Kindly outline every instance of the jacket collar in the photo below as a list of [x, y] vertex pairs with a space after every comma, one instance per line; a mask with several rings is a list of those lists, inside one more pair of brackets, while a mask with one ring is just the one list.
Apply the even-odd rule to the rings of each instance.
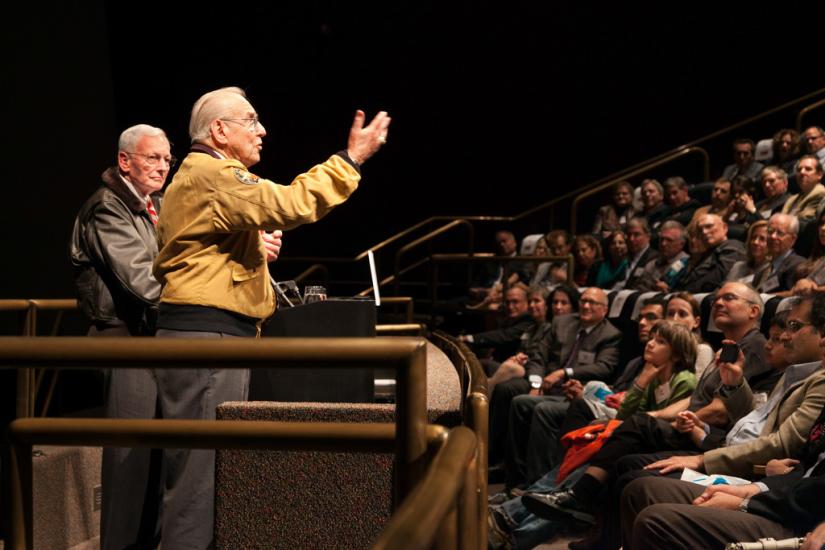
[[[104, 185], [114, 193], [130, 210], [136, 214], [146, 211], [146, 204], [137, 197], [124, 183], [117, 167], [113, 166], [104, 171], [101, 176]], [[154, 193], [150, 195], [157, 207], [159, 193]]]

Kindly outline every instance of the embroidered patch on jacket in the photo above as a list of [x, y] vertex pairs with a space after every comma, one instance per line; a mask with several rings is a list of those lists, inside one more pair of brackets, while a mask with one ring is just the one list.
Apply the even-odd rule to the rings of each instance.
[[234, 168], [233, 170], [236, 178], [241, 182], [248, 185], [253, 185], [257, 184], [261, 181], [258, 177], [251, 174], [238, 168]]

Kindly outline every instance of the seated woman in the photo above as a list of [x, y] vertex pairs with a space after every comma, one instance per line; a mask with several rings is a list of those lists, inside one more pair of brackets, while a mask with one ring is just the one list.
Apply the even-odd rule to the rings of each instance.
[[[696, 344], [694, 336], [688, 328], [672, 321], [659, 321], [651, 331], [651, 337], [644, 351], [645, 367], [635, 381], [632, 389], [616, 416], [621, 419], [635, 413], [660, 409], [690, 394], [695, 387], [696, 380], [692, 371], [696, 353]], [[489, 540], [493, 548], [502, 548], [509, 544], [512, 549], [528, 549], [544, 542], [557, 528], [559, 524], [533, 516], [524, 505], [521, 498], [514, 498], [500, 505], [489, 506], [488, 514]], [[585, 467], [580, 468], [557, 485], [556, 479], [559, 468], [557, 467], [529, 488], [528, 492], [546, 492], [551, 489], [567, 487], [581, 477]]]
[[768, 222], [764, 220], [754, 222], [747, 231], [746, 250], [747, 260], [734, 263], [725, 280], [746, 283], [750, 284], [754, 279], [755, 274], [763, 269], [770, 269], [770, 258], [768, 254], [767, 243], [767, 230]]
[[817, 221], [817, 237], [812, 248], [810, 257], [798, 267], [798, 273], [800, 277], [795, 284], [791, 292], [794, 295], [807, 295], [816, 292], [821, 292], [825, 291], [825, 210], [820, 215]]
[[800, 133], [792, 129], [780, 129], [772, 138], [773, 151], [772, 164], [777, 165], [789, 174], [794, 174], [796, 163], [802, 154], [801, 139]]
[[573, 281], [578, 287], [593, 286], [602, 256], [602, 251], [601, 246], [596, 238], [590, 235], [579, 235], [574, 239], [572, 248], [575, 262]]
[[697, 351], [694, 366], [694, 373], [698, 381], [704, 371], [714, 359], [714, 352], [710, 345], [704, 342], [701, 336], [701, 310], [699, 302], [689, 292], [678, 292], [670, 295], [666, 305], [665, 318], [685, 326], [691, 330], [697, 342]]
[[625, 180], [615, 185], [613, 189], [613, 203], [601, 207], [598, 211], [596, 215], [592, 231], [593, 234], [600, 235], [605, 238], [611, 233], [617, 230], [624, 230], [627, 222], [638, 213], [633, 206], [633, 198], [634, 190], [631, 184]]
[[626, 236], [622, 230], [617, 230], [609, 234], [605, 243], [607, 247], [607, 258], [599, 264], [599, 267], [592, 285], [605, 289], [610, 289], [619, 281], [624, 280], [628, 267], [628, 259], [629, 255]]
[[[550, 262], [543, 262], [541, 263], [528, 263], [525, 268], [526, 273], [530, 276], [530, 287], [536, 287], [540, 286], [548, 289], [552, 289], [557, 285], [566, 282], [567, 276], [567, 269], [566, 264], [561, 264]], [[538, 239], [534, 250], [532, 256], [537, 257], [547, 257], [551, 255], [550, 247], [548, 245], [546, 236]]]

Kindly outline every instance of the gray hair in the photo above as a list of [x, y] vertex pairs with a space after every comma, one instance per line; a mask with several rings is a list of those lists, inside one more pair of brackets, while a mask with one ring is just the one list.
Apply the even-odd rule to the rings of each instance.
[[658, 190], [659, 194], [664, 194], [664, 190], [660, 182], [655, 179], [646, 179], [642, 181], [641, 186], [642, 187], [647, 184], [651, 184], [652, 185]]
[[225, 87], [207, 93], [201, 96], [195, 103], [192, 109], [189, 126], [189, 133], [192, 143], [207, 139], [210, 135], [209, 127], [213, 121], [227, 114], [229, 107], [229, 100], [237, 100], [238, 97], [246, 99], [246, 95], [244, 90], [238, 87]]
[[669, 190], [675, 187], [679, 189], [684, 189], [688, 188], [688, 185], [684, 178], [680, 176], [674, 176], [666, 179], [664, 185], [665, 188]]
[[775, 176], [787, 182], [788, 176], [784, 170], [778, 166], [774, 165], [771, 165], [764, 168], [761, 173], [761, 177], [764, 178], [766, 172], [771, 173]]
[[746, 283], [735, 283], [741, 286], [744, 295], [743, 298], [754, 305], [758, 306], [759, 312], [757, 318], [758, 323], [761, 319], [762, 315], [764, 311], [765, 305], [759, 292], [752, 286]]
[[687, 238], [686, 232], [686, 228], [680, 222], [673, 220], [667, 220], [661, 224], [658, 230], [659, 234], [666, 230], [671, 230], [671, 229], [679, 231], [679, 237], [684, 243]]
[[162, 137], [166, 138], [165, 132], [161, 129], [145, 124], [138, 124], [124, 130], [120, 135], [118, 143], [118, 147], [119, 151], [134, 152], [138, 142], [144, 137]]
[[788, 230], [795, 235], [798, 235], [799, 231], [799, 221], [797, 216], [786, 214], [779, 213], [772, 215], [769, 221], [774, 219], [778, 221], [784, 220], [788, 220]]
[[646, 235], [651, 235], [651, 229], [648, 220], [644, 217], [639, 216], [631, 218], [627, 223], [626, 227], [636, 226], [640, 228]]

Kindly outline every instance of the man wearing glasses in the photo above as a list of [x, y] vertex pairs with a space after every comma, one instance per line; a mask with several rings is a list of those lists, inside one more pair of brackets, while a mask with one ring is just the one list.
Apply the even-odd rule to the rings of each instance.
[[[224, 88], [204, 94], [193, 106], [189, 127], [192, 147], [165, 193], [166, 206], [158, 225], [159, 252], [153, 271], [162, 285], [156, 336], [178, 338], [209, 338], [254, 337], [260, 334], [260, 323], [275, 312], [275, 299], [260, 231], [285, 230], [318, 220], [353, 194], [360, 180], [360, 168], [386, 141], [390, 118], [383, 111], [364, 127], [365, 113], [357, 111], [346, 148], [298, 177], [287, 187], [252, 174], [249, 169], [260, 161], [266, 129], [241, 88]], [[214, 505], [214, 450], [165, 449], [166, 479], [163, 504], [162, 546], [172, 548], [208, 548], [212, 542]], [[249, 370], [233, 369], [159, 370], [155, 370], [163, 417], [186, 419], [214, 419], [218, 403], [245, 400], [248, 394]]]
[[[91, 322], [89, 336], [146, 336], [154, 333], [160, 285], [152, 274], [152, 264], [158, 252], [155, 228], [162, 202], [161, 191], [175, 160], [170, 151], [170, 145], [163, 130], [143, 124], [127, 128], [120, 136], [116, 165], [102, 173], [102, 185], [85, 203], [76, 218], [70, 246], [71, 261], [76, 270], [76, 283], [79, 307]], [[158, 474], [160, 455], [148, 449], [107, 448], [103, 450], [101, 538], [102, 548], [148, 547], [152, 545], [156, 526], [151, 520], [141, 528], [141, 517], [156, 517], [160, 482]], [[153, 418], [156, 412], [157, 388], [152, 372], [147, 369], [113, 369], [105, 373], [105, 414], [111, 418]], [[155, 499], [133, 498], [147, 492], [147, 487], [155, 487]]]
[[825, 163], [825, 132], [821, 127], [813, 126], [805, 130], [802, 138], [805, 143], [807, 151], [811, 154], [816, 156], [821, 164]]

